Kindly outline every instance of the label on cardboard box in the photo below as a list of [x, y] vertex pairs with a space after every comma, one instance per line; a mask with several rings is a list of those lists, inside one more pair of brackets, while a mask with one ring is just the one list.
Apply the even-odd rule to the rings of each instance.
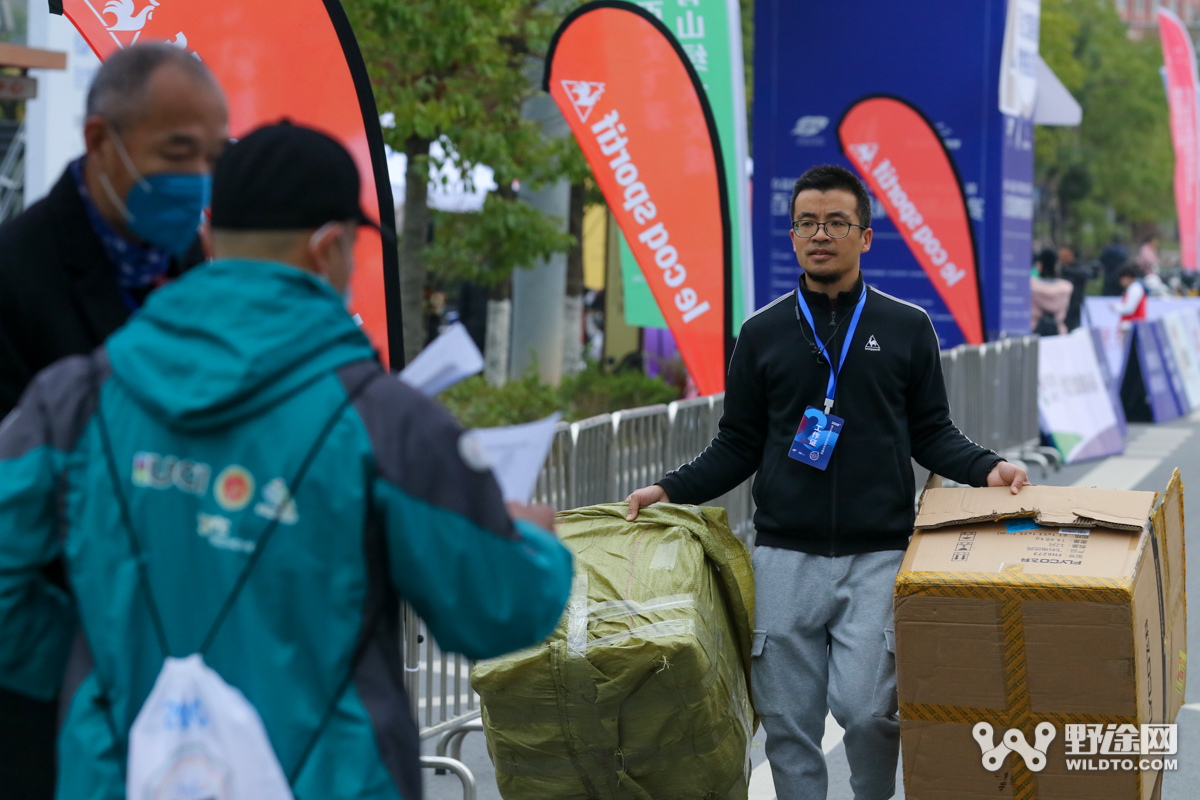
[[901, 571], [924, 572], [999, 572], [1018, 568], [1024, 573], [1125, 578], [1132, 576], [1141, 537], [1126, 532], [1099, 528], [1083, 531], [1038, 526], [1032, 519], [1022, 518], [992, 522], [988, 521], [931, 530], [917, 530]]

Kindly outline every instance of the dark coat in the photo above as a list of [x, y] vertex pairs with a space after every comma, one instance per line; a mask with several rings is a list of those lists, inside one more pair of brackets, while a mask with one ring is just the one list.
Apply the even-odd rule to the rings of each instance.
[[[0, 227], [0, 419], [14, 408], [27, 385], [40, 370], [66, 356], [92, 352], [126, 321], [131, 313], [120, 293], [115, 270], [92, 226], [74, 180], [68, 169], [46, 197]], [[53, 796], [57, 704], [40, 702], [0, 687], [0, 786], [4, 800], [50, 800]], [[176, 275], [200, 260], [198, 243], [183, 260], [173, 261], [168, 275]], [[60, 569], [48, 578], [61, 585], [66, 585]]]
[[[92, 352], [126, 321], [131, 313], [118, 288], [115, 270], [90, 223], [83, 200], [68, 169], [46, 197], [0, 227], [0, 419], [15, 407], [25, 387], [40, 370], [65, 356]], [[198, 241], [183, 259], [173, 260], [168, 276], [173, 277], [202, 260]]]

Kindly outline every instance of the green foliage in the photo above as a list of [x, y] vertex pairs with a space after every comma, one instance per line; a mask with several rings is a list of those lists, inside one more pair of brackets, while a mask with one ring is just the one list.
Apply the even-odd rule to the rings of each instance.
[[1167, 102], [1159, 70], [1163, 62], [1158, 37], [1153, 30], [1137, 41], [1131, 39], [1111, 0], [1043, 0], [1040, 53], [1083, 107], [1083, 122], [1079, 128], [1037, 128], [1034, 166], [1043, 199], [1035, 232], [1040, 236], [1092, 252], [1103, 246], [1114, 232], [1171, 223], [1174, 219], [1172, 150]]
[[[522, 118], [523, 103], [540, 92], [541, 65], [549, 39], [574, 0], [345, 0], [344, 4], [353, 25], [368, 68], [380, 113], [393, 112], [397, 125], [384, 131], [385, 141], [398, 151], [425, 151], [415, 144], [444, 138], [452, 144], [456, 159], [466, 175], [477, 162], [493, 167], [500, 191], [492, 193], [480, 214], [435, 214], [435, 238], [425, 257], [431, 270], [493, 283], [506, 278], [513, 268], [532, 266], [537, 260], [568, 249], [571, 240], [560, 233], [561, 222], [531, 211], [517, 200], [512, 184], [537, 185], [587, 171], [573, 140], [545, 140], [538, 122]], [[430, 157], [421, 155], [414, 164], [416, 175], [428, 180]]]
[[560, 408], [558, 392], [554, 387], [541, 383], [537, 376], [531, 373], [520, 380], [515, 380], [498, 387], [491, 386], [481, 375], [463, 381], [440, 393], [437, 398], [463, 426], [468, 428], [487, 427], [525, 423], [544, 418]]
[[449, 279], [465, 279], [487, 286], [493, 285], [511, 274], [513, 269], [531, 266], [533, 257], [568, 251], [574, 239], [532, 206], [501, 197], [498, 193], [490, 193], [485, 202], [483, 212], [476, 214], [433, 212], [434, 225], [437, 235], [425, 252], [426, 263], [434, 273]]
[[603, 372], [597, 364], [590, 364], [587, 369], [564, 379], [561, 394], [571, 419], [576, 420], [614, 411], [662, 403], [667, 403], [680, 399], [680, 392], [677, 388], [660, 379], [647, 377], [642, 371], [633, 369], [614, 373]]
[[590, 364], [586, 370], [563, 379], [562, 387], [556, 388], [540, 382], [533, 371], [518, 381], [511, 381], [500, 387], [490, 386], [481, 375], [463, 381], [439, 394], [438, 399], [464, 427], [489, 427], [530, 422], [547, 417], [556, 410], [562, 410], [566, 421], [576, 421], [603, 413], [678, 400], [680, 396], [678, 389], [657, 378], [650, 378], [638, 371], [632, 370], [614, 374], [604, 372], [595, 364]]

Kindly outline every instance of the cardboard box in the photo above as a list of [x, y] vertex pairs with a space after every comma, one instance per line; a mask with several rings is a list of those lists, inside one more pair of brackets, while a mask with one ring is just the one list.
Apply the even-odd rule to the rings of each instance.
[[1170, 729], [1141, 727], [1174, 723], [1183, 700], [1186, 671], [1185, 564], [1182, 484], [1177, 470], [1164, 493], [1033, 486], [1013, 496], [1008, 489], [928, 489], [923, 496], [914, 534], [897, 579], [895, 599], [896, 653], [906, 796], [912, 800], [963, 800], [967, 798], [1150, 800], [1159, 796], [1163, 762], [1188, 755], [1171, 752]]

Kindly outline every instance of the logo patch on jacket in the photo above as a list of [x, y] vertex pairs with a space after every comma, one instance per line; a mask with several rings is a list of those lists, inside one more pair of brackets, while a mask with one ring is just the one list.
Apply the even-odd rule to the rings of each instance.
[[867, 351], [879, 352], [881, 349], [874, 335], [871, 335], [865, 347]]
[[263, 500], [255, 506], [254, 513], [259, 516], [273, 521], [278, 514], [280, 524], [289, 525], [295, 525], [299, 519], [295, 501], [291, 498], [285, 481], [281, 478], [275, 478], [266, 484], [262, 490]]
[[225, 467], [217, 477], [214, 489], [214, 494], [216, 501], [221, 508], [227, 511], [239, 511], [245, 508], [253, 498], [255, 490], [255, 480], [251, 473], [244, 467], [235, 464]]
[[136, 486], [163, 490], [174, 487], [186, 493], [202, 497], [207, 491], [212, 468], [207, 464], [169, 455], [164, 456], [156, 453], [143, 451], [134, 454], [131, 482]]

